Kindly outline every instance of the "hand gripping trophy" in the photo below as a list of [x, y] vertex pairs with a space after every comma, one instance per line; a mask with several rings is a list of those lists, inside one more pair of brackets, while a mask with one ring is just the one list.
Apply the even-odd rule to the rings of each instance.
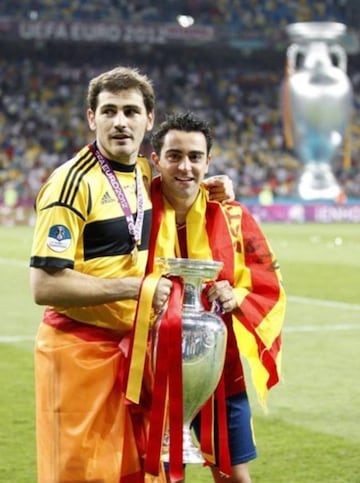
[[334, 22], [301, 22], [288, 25], [287, 32], [293, 43], [287, 48], [287, 78], [284, 84], [284, 123], [288, 122], [289, 133], [294, 149], [304, 166], [298, 185], [298, 194], [305, 200], [313, 200], [320, 199], [335, 200], [341, 191], [332, 169], [332, 163], [343, 144], [350, 120], [352, 108], [352, 87], [346, 73], [347, 66], [346, 53], [337, 41], [346, 33], [346, 25]]

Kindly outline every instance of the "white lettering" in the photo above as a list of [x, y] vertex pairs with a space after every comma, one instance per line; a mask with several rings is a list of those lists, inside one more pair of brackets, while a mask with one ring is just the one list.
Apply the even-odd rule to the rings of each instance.
[[352, 206], [351, 205], [342, 207], [322, 205], [323, 206], [316, 207], [314, 215], [314, 221], [319, 222], [327, 223], [336, 222], [360, 222], [360, 205], [356, 205]]
[[62, 22], [21, 22], [19, 26], [19, 34], [21, 38], [26, 39], [35, 39], [44, 40], [48, 39], [63, 40], [67, 40], [69, 37], [69, 35], [66, 24]]
[[24, 21], [19, 23], [18, 32], [20, 38], [25, 39], [50, 40], [67, 40], [87, 42], [96, 42], [101, 41], [114, 43], [122, 41], [132, 43], [142, 43], [147, 42], [157, 44], [162, 44], [169, 40], [188, 39], [195, 39], [205, 41], [214, 39], [214, 28], [200, 26], [187, 29], [171, 24], [165, 24], [161, 26], [156, 25], [134, 24], [121, 24], [114, 22], [105, 23], [99, 22], [68, 22], [46, 21]]
[[97, 24], [91, 23], [87, 24], [83, 23], [75, 23], [71, 25], [70, 34], [72, 40], [77, 41], [85, 41], [89, 42], [98, 41], [106, 41], [115, 43], [121, 40], [122, 35], [122, 31], [120, 26], [116, 24]]

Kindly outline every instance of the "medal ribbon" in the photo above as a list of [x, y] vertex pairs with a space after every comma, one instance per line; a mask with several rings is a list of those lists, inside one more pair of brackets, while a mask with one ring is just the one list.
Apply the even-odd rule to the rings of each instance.
[[162, 274], [151, 273], [144, 278], [140, 289], [139, 298], [132, 335], [129, 363], [128, 378], [126, 382], [126, 398], [136, 404], [139, 404], [145, 361], [147, 343], [149, 332], [152, 309], [152, 302], [156, 287]]
[[124, 191], [111, 166], [108, 160], [102, 155], [98, 149], [96, 149], [95, 154], [103, 172], [110, 184], [114, 192], [125, 215], [129, 232], [135, 246], [140, 242], [141, 238], [144, 216], [144, 198], [137, 166], [135, 166], [135, 171], [137, 198], [137, 211], [136, 222], [134, 222], [134, 218], [129, 204]]
[[183, 293], [183, 281], [178, 277], [170, 277], [173, 283], [173, 287], [168, 302], [168, 307], [160, 322], [156, 352], [156, 362], [152, 409], [150, 419], [148, 447], [145, 463], [145, 472], [154, 475], [158, 475], [161, 455], [161, 449], [166, 419], [168, 401], [168, 414], [170, 443], [169, 466], [169, 474], [171, 481], [183, 480], [184, 471], [183, 466], [183, 395], [182, 372], [182, 317], [181, 313]]

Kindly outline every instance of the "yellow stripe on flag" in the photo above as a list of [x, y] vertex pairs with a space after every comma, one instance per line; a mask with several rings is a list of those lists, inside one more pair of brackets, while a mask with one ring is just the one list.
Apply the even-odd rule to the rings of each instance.
[[135, 331], [127, 386], [126, 398], [138, 404], [139, 402], [143, 375], [148, 335], [152, 311], [152, 302], [154, 293], [159, 280], [161, 278], [161, 274], [150, 273], [144, 280], [142, 284], [139, 298], [137, 314], [135, 322]]

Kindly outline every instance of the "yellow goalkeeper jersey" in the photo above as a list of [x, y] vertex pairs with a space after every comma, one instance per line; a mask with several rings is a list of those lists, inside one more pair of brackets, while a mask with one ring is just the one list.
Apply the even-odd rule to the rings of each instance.
[[[31, 255], [30, 266], [40, 268], [71, 269], [98, 277], [112, 278], [144, 275], [148, 252], [148, 244], [151, 226], [151, 203], [149, 193], [149, 185], [151, 181], [151, 167], [147, 159], [140, 156], [137, 160], [137, 169], [141, 179], [144, 202], [144, 217], [141, 239], [138, 246], [138, 255], [135, 261], [131, 255], [133, 244], [124, 212], [94, 153], [95, 149], [93, 144], [85, 147], [72, 159], [57, 168], [44, 185], [38, 195], [36, 201], [37, 218]], [[136, 300], [126, 300], [100, 305], [84, 307], [51, 307], [56, 311], [79, 321], [124, 332], [130, 329], [134, 321], [136, 306]], [[135, 166], [123, 165], [109, 161], [122, 187], [135, 219], [137, 207], [136, 178]]]

